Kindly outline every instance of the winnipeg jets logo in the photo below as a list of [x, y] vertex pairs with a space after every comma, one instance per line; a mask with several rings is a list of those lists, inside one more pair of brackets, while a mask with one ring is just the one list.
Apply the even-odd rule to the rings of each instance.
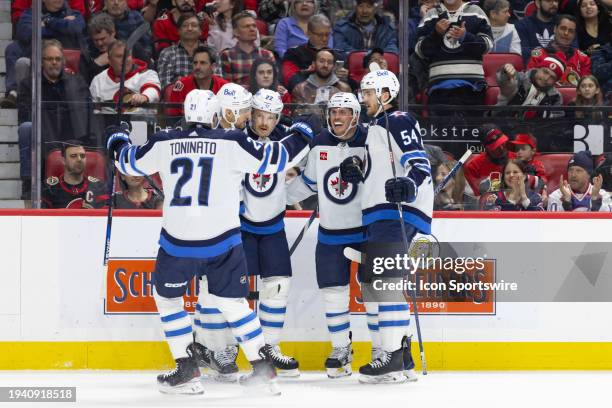
[[271, 175], [267, 174], [254, 174], [253, 176], [253, 180], [257, 187], [260, 191], [265, 189], [267, 185], [271, 178]]
[[254, 174], [245, 174], [244, 185], [247, 192], [256, 197], [264, 197], [272, 193], [277, 183], [278, 178], [276, 174], [261, 174], [258, 173]]
[[339, 167], [333, 167], [327, 171], [323, 178], [325, 185], [324, 193], [329, 200], [337, 204], [345, 204], [351, 201], [357, 193], [358, 189], [358, 185], [353, 184], [343, 180], [341, 182], [339, 175]]
[[542, 34], [536, 33], [536, 37], [541, 46], [545, 48], [554, 38], [554, 34], [550, 34], [547, 29], [545, 29]]

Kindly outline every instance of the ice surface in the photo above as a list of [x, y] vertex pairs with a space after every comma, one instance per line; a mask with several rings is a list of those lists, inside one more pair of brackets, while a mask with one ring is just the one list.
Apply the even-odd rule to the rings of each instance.
[[[279, 379], [283, 394], [279, 397], [246, 394], [238, 384], [221, 384], [207, 378], [203, 379], [206, 394], [198, 396], [165, 395], [158, 392], [155, 381], [157, 372], [139, 371], [0, 371], [0, 386], [77, 386], [77, 403], [53, 404], [47, 406], [84, 407], [204, 407], [276, 407], [343, 408], [347, 407], [372, 408], [409, 408], [506, 407], [518, 408], [527, 407], [570, 407], [607, 406], [612, 376], [611, 372], [434, 372], [424, 377], [420, 375], [418, 382], [396, 385], [364, 385], [357, 382], [357, 373], [350, 377], [331, 381], [324, 373], [306, 372], [297, 379]], [[46, 406], [46, 404], [21, 403], [14, 406]]]

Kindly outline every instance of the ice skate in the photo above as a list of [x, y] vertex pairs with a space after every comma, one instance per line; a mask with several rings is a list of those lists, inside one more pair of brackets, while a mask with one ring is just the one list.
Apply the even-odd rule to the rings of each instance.
[[281, 392], [276, 379], [276, 372], [272, 362], [267, 356], [265, 346], [260, 349], [259, 354], [261, 358], [260, 360], [256, 360], [251, 362], [253, 369], [251, 373], [241, 376], [239, 380], [240, 385], [254, 390], [258, 388], [264, 389], [273, 395], [280, 395]]
[[238, 350], [238, 346], [227, 346], [224, 350], [217, 352], [207, 350], [210, 361], [210, 368], [215, 372], [215, 380], [222, 382], [237, 382], [237, 374], [239, 370], [236, 361]]
[[210, 350], [203, 345], [199, 343], [194, 341], [194, 342], [190, 344], [187, 348], [187, 354], [195, 359], [199, 368], [207, 368], [211, 369], [212, 368], [210, 360]]
[[363, 383], [370, 383], [374, 384], [383, 383], [398, 383], [405, 382], [409, 379], [404, 374], [404, 366], [403, 361], [404, 349], [402, 346], [401, 348], [393, 352], [382, 351], [380, 357], [361, 367], [359, 371], [360, 375], [359, 381]]
[[343, 347], [334, 347], [330, 355], [325, 362], [325, 367], [329, 378], [338, 378], [352, 375], [352, 370], [351, 365], [353, 352], [352, 349], [352, 343], [350, 343]]
[[275, 368], [279, 377], [299, 377], [300, 374], [299, 369], [299, 363], [292, 357], [287, 356], [282, 353], [278, 345], [265, 344], [264, 348], [267, 358], [271, 361]]
[[158, 375], [157, 379], [160, 392], [168, 394], [203, 394], [204, 390], [200, 380], [200, 372], [196, 360], [192, 357], [181, 358], [176, 359], [176, 368], [169, 372]]

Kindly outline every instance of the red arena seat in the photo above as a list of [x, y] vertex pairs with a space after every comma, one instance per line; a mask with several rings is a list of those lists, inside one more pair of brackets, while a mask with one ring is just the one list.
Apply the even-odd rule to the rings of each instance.
[[262, 36], [267, 36], [269, 35], [268, 26], [266, 22], [262, 20], [258, 19], [256, 19], [256, 23], [258, 31], [261, 37]]
[[[86, 158], [87, 162], [85, 171], [86, 175], [96, 177], [102, 181], [106, 181], [106, 158], [102, 153], [95, 151], [86, 151]], [[45, 162], [45, 179], [52, 176], [60, 176], [64, 170], [63, 158], [60, 149], [57, 149], [50, 152], [47, 156]]]
[[544, 166], [547, 177], [548, 177], [547, 190], [549, 194], [558, 188], [560, 175], [564, 175], [566, 178], [567, 169], [567, 165], [572, 156], [572, 153], [555, 153], [551, 154], [544, 154], [536, 156], [536, 159], [541, 161]]
[[512, 64], [518, 71], [522, 71], [524, 69], [524, 65], [522, 57], [520, 54], [508, 53], [490, 53], [483, 56], [483, 65], [485, 78], [489, 86], [497, 86], [496, 73], [499, 68], [505, 64], [508, 63]]
[[80, 50], [68, 49], [64, 49], [63, 53], [65, 61], [65, 69], [74, 74], [79, 74], [79, 64], [81, 52]]
[[500, 88], [496, 86], [489, 86], [486, 91], [485, 98], [485, 105], [490, 105], [488, 106], [496, 105], [500, 91]]
[[576, 98], [576, 88], [574, 87], [558, 87], [557, 89], [560, 93], [563, 99], [563, 105], [567, 105]]

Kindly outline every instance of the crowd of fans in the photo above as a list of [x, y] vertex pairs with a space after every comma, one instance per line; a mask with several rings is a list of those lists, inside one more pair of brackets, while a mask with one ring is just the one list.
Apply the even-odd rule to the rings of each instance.
[[[520, 119], [572, 117], [602, 119], [606, 114], [589, 109], [564, 110], [558, 107], [565, 104], [585, 107], [610, 105], [612, 93], [611, 5], [599, 0], [485, 0], [470, 2], [458, 0], [411, 0], [408, 20], [399, 25], [399, 0], [42, 0], [42, 103], [43, 157], [55, 146], [49, 142], [79, 141], [80, 145], [94, 146], [102, 124], [99, 113], [115, 113], [122, 59], [127, 52], [124, 105], [127, 113], [150, 115], [182, 116], [181, 104], [189, 91], [196, 88], [216, 91], [227, 82], [238, 83], [253, 93], [262, 88], [275, 90], [281, 94], [287, 117], [318, 112], [335, 92], [358, 92], [359, 77], [368, 70], [370, 61], [396, 71], [392, 58], [410, 67], [410, 102], [428, 104], [430, 115], [458, 117], [487, 116], [512, 116]], [[461, 175], [438, 196], [436, 206], [445, 209], [565, 209], [567, 205], [552, 205], [554, 193], [546, 188], [547, 175], [524, 150], [537, 151], [537, 135], [515, 134], [512, 141], [493, 125], [483, 135], [484, 152], [474, 157]], [[14, 40], [6, 49], [6, 96], [0, 100], [0, 108], [18, 108], [21, 175], [24, 182], [24, 198], [28, 198], [31, 153], [31, 95], [30, 62], [33, 18], [30, 0], [12, 1]], [[137, 197], [153, 200], [143, 185], [144, 181], [122, 180], [125, 193], [116, 203], [124, 203]], [[493, 52], [516, 57], [500, 64], [490, 79], [485, 74], [484, 59]], [[488, 112], [468, 107], [488, 104], [503, 106], [551, 106], [550, 110], [498, 109]], [[150, 24], [150, 30], [128, 51], [125, 40], [142, 24]], [[436, 180], [451, 170], [453, 159], [448, 155], [436, 161]], [[409, 49], [400, 51], [397, 27], [409, 31]], [[562, 202], [568, 190], [579, 195], [570, 175], [569, 188], [566, 180], [559, 185]], [[558, 89], [574, 87], [576, 97], [566, 102]], [[348, 58], [355, 52], [362, 52], [358, 74]], [[587, 190], [607, 195], [595, 182]], [[453, 110], [435, 109], [439, 105], [456, 105]], [[488, 96], [493, 88], [497, 93], [492, 103]], [[157, 102], [168, 103], [160, 108]], [[584, 164], [584, 155], [577, 161]]]

